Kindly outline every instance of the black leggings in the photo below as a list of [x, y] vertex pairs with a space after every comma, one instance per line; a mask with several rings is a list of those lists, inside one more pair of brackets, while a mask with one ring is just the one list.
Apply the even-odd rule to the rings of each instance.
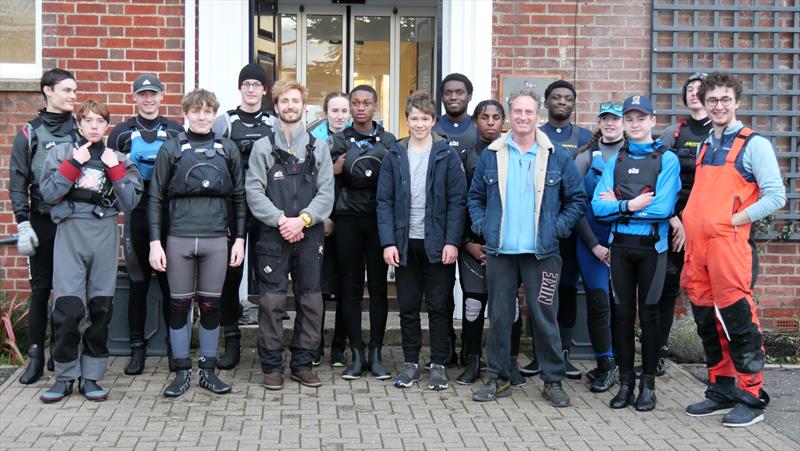
[[[151, 276], [154, 271], [149, 263], [149, 231], [147, 211], [143, 209], [135, 209], [128, 215], [125, 227], [125, 247], [126, 265], [129, 278], [128, 320], [129, 326], [129, 339], [132, 344], [139, 344], [145, 341], [145, 326], [147, 315], [147, 302]], [[166, 273], [156, 271], [155, 275], [160, 288], [162, 299], [161, 306], [165, 324], [169, 325], [170, 311], [170, 295]]]
[[482, 346], [482, 334], [485, 322], [484, 317], [488, 296], [486, 293], [463, 293], [463, 303], [462, 338], [463, 353], [466, 355], [480, 355]]
[[611, 245], [611, 278], [616, 294], [614, 309], [615, 355], [621, 374], [632, 372], [634, 357], [634, 329], [637, 313], [637, 298], [638, 300], [638, 314], [641, 331], [643, 375], [655, 375], [658, 355], [659, 341], [658, 325], [659, 313], [658, 302], [661, 296], [666, 268], [666, 252], [659, 253], [653, 248], [626, 247], [615, 243]]
[[336, 254], [341, 277], [342, 311], [351, 346], [357, 348], [362, 347], [361, 312], [361, 303], [363, 298], [365, 265], [367, 276], [367, 288], [369, 293], [370, 339], [370, 346], [382, 346], [385, 333], [388, 313], [387, 294], [387, 266], [383, 259], [378, 233], [376, 216], [353, 216], [339, 215], [336, 224]]
[[44, 346], [48, 314], [49, 316], [48, 302], [52, 288], [54, 247], [57, 225], [53, 223], [49, 215], [32, 212], [30, 216], [30, 222], [39, 240], [35, 255], [29, 257], [31, 294], [29, 305], [28, 321], [30, 342], [31, 345], [38, 345], [41, 350]]

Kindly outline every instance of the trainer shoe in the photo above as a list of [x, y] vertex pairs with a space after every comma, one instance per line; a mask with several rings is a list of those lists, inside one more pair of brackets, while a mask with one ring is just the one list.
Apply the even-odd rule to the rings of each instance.
[[564, 391], [560, 381], [556, 382], [547, 382], [544, 384], [543, 393], [545, 399], [549, 401], [552, 406], [557, 407], [567, 407], [570, 403], [569, 396]]
[[486, 402], [495, 400], [501, 398], [511, 396], [512, 392], [511, 385], [508, 380], [504, 380], [498, 377], [488, 379], [490, 380], [480, 389], [474, 392], [472, 398], [474, 401], [481, 402]]
[[686, 415], [694, 417], [700, 417], [714, 415], [727, 414], [737, 403], [733, 401], [727, 401], [719, 402], [707, 398], [699, 402], [689, 405], [686, 409]]
[[415, 363], [406, 362], [395, 380], [394, 385], [399, 388], [406, 388], [411, 387], [414, 383], [421, 380], [421, 375], [419, 365]]
[[731, 427], [746, 427], [761, 422], [764, 418], [764, 409], [755, 408], [743, 403], [737, 403], [735, 407], [728, 413], [724, 416], [722, 422], [724, 426]]
[[512, 356], [509, 378], [511, 385], [515, 387], [520, 387], [526, 385], [526, 379], [522, 375], [519, 368], [516, 358]]
[[570, 379], [581, 379], [582, 375], [581, 371], [570, 362], [569, 355], [570, 353], [568, 349], [562, 350], [564, 360], [566, 377]]
[[446, 390], [448, 387], [448, 379], [446, 369], [444, 365], [438, 364], [432, 364], [430, 371], [430, 378], [429, 389], [438, 391], [441, 390]]

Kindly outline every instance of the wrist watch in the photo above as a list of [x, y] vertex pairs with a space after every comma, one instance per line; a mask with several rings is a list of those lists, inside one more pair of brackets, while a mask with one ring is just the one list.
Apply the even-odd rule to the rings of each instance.
[[311, 226], [312, 220], [312, 219], [310, 214], [306, 212], [302, 212], [299, 216], [305, 223], [305, 227], [307, 228]]

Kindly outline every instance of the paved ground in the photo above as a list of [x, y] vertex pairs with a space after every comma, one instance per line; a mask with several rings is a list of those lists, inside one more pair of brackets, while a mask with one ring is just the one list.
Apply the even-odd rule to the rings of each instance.
[[[403, 390], [394, 388], [390, 382], [369, 379], [347, 382], [325, 365], [319, 371], [325, 384], [319, 389], [305, 388], [289, 381], [282, 392], [270, 392], [260, 387], [261, 374], [251, 350], [237, 370], [222, 372], [222, 377], [233, 384], [233, 394], [214, 396], [194, 385], [185, 396], [171, 401], [160, 396], [169, 379], [164, 358], [149, 358], [146, 374], [131, 378], [121, 373], [127, 358], [113, 357], [105, 385], [112, 388], [112, 398], [104, 403], [87, 402], [77, 393], [57, 405], [43, 405], [37, 397], [51, 385], [49, 379], [28, 387], [16, 383], [16, 374], [0, 388], [0, 449], [161, 449], [319, 449], [330, 450], [357, 449], [563, 449], [630, 450], [653, 449], [735, 449], [796, 450], [799, 445], [765, 423], [739, 430], [722, 427], [719, 416], [697, 419], [684, 416], [683, 406], [702, 397], [704, 385], [676, 364], [657, 384], [658, 408], [651, 413], [638, 413], [631, 409], [615, 412], [606, 406], [612, 394], [590, 394], [583, 382], [568, 381], [565, 386], [574, 406], [563, 409], [551, 408], [540, 396], [541, 383], [537, 378], [499, 402], [479, 404], [469, 400], [473, 387], [453, 385], [447, 390], [437, 393], [419, 387]], [[386, 361], [395, 369], [402, 359], [399, 348], [390, 348]], [[452, 380], [458, 374], [451, 369]]]

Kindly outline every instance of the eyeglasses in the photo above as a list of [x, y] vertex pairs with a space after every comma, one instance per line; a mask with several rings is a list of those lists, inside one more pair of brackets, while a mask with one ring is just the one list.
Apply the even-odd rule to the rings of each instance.
[[600, 105], [600, 111], [611, 111], [616, 112], [621, 114], [623, 109], [623, 105], [621, 103], [613, 102], [605, 102]]
[[734, 99], [729, 97], [724, 97], [719, 99], [714, 97], [710, 97], [705, 99], [705, 105], [713, 108], [720, 104], [725, 107], [729, 107], [733, 103]]
[[245, 82], [241, 84], [241, 89], [244, 90], [250, 90], [250, 89], [254, 90], [258, 90], [262, 88], [263, 84], [259, 82], [251, 83], [249, 83]]

